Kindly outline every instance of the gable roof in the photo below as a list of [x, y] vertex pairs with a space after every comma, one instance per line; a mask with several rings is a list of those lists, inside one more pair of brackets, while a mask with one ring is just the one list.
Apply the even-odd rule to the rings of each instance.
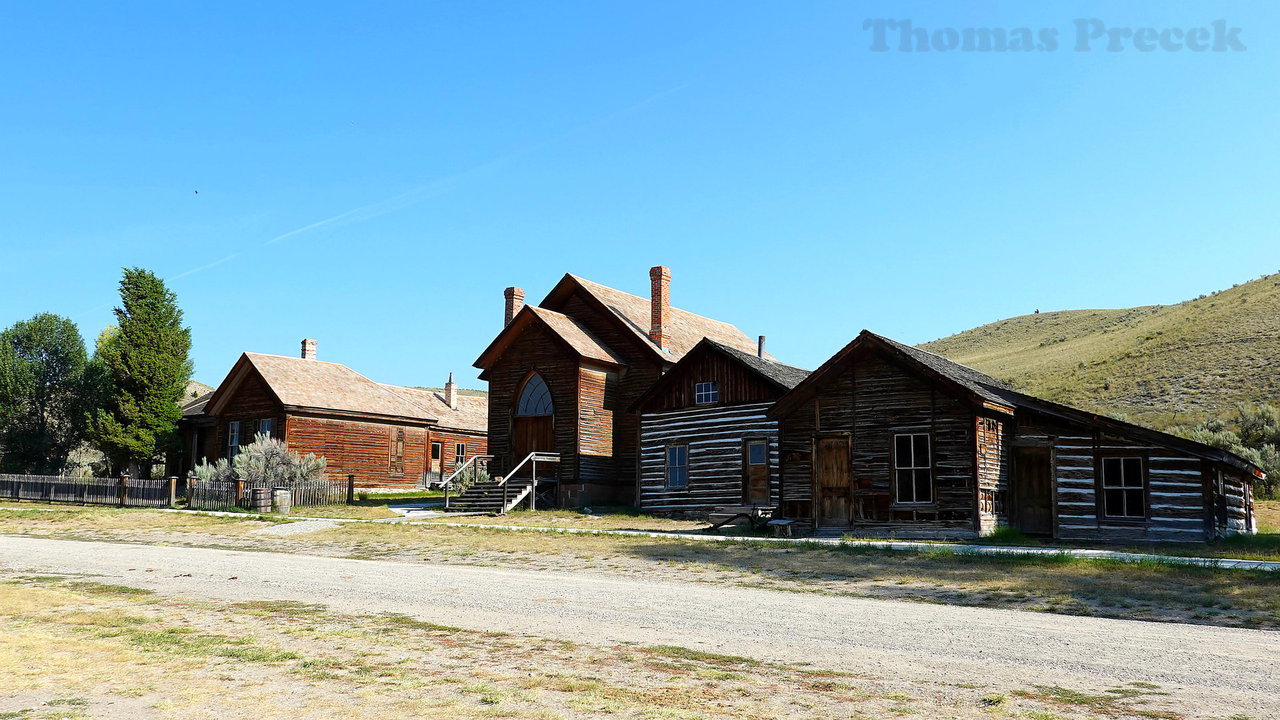
[[213, 391], [209, 391], [197, 397], [189, 399], [180, 406], [183, 418], [193, 418], [197, 416], [205, 415], [205, 409], [210, 399], [213, 395]]
[[762, 358], [753, 353], [746, 353], [736, 348], [714, 341], [707, 337], [698, 343], [674, 366], [638, 398], [632, 404], [628, 410], [635, 412], [647, 404], [650, 400], [664, 392], [674, 383], [678, 381], [682, 368], [695, 361], [700, 356], [707, 353], [714, 353], [724, 357], [747, 369], [766, 383], [773, 386], [782, 393], [788, 392], [809, 375], [810, 371], [780, 363], [775, 360]]
[[418, 404], [341, 364], [315, 360], [255, 353], [243, 353], [231, 372], [209, 400], [207, 412], [217, 415], [251, 368], [256, 371], [279, 402], [287, 408], [408, 420], [424, 423], [435, 422], [437, 418]]
[[622, 366], [626, 364], [621, 358], [578, 321], [562, 313], [526, 304], [481, 354], [473, 366], [485, 369], [506, 350], [507, 346], [523, 333], [529, 326], [536, 323], [547, 329], [569, 349], [582, 357], [604, 363]]
[[452, 408], [446, 403], [443, 390], [436, 388], [424, 388], [384, 385], [383, 387], [403, 396], [436, 416], [439, 422], [439, 427], [481, 433], [488, 433], [488, 399], [487, 395], [456, 394], [458, 408]]
[[705, 337], [742, 351], [755, 354], [757, 343], [732, 324], [712, 319], [672, 306], [666, 329], [670, 347], [664, 352], [649, 337], [651, 318], [651, 300], [625, 292], [567, 273], [540, 304], [543, 308], [557, 309], [578, 288], [600, 305], [657, 357], [668, 362], [675, 362], [692, 349]]
[[1107, 431], [1178, 449], [1203, 459], [1225, 463], [1260, 477], [1261, 470], [1251, 463], [1230, 452], [1184, 438], [1028, 395], [1015, 390], [1009, 385], [975, 369], [952, 361], [940, 355], [897, 342], [864, 329], [858, 336], [775, 404], [769, 411], [770, 416], [777, 418], [790, 412], [808, 397], [812, 396], [849, 356], [861, 347], [870, 346], [878, 348], [935, 378], [958, 389], [982, 406], [1012, 414], [1015, 409], [1029, 410], [1072, 422], [1095, 425]]

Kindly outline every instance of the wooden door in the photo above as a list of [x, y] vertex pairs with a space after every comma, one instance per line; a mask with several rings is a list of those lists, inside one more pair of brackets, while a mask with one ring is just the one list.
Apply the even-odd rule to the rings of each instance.
[[763, 439], [750, 439], [744, 441], [743, 456], [743, 474], [744, 502], [753, 505], [768, 505], [770, 500], [768, 442]]
[[822, 526], [848, 526], [851, 518], [853, 493], [849, 437], [827, 437], [817, 439], [813, 469], [817, 508], [817, 525]]
[[[523, 416], [514, 418], [513, 439], [514, 455], [511, 463], [519, 463], [532, 452], [555, 452], [553, 415], [543, 415], [541, 416]], [[521, 469], [522, 474], [528, 471], [529, 466]]]
[[1014, 506], [1013, 524], [1019, 530], [1027, 534], [1050, 535], [1053, 527], [1051, 449], [1046, 447], [1020, 447], [1015, 449]]
[[443, 446], [441, 441], [434, 441], [430, 443], [430, 457], [429, 472], [440, 475], [442, 471], [442, 466]]

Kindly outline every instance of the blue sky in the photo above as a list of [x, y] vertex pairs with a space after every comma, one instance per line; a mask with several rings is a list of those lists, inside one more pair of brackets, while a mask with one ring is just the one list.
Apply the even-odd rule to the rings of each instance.
[[[295, 354], [301, 337], [317, 337], [320, 355], [388, 383], [438, 385], [452, 369], [466, 386], [479, 384], [470, 365], [501, 326], [502, 288], [519, 284], [535, 302], [567, 271], [643, 295], [651, 264], [672, 267], [674, 304], [769, 336], [771, 351], [788, 362], [814, 368], [864, 326], [913, 344], [1030, 311], [1175, 302], [1280, 269], [1279, 134], [1280, 5], [1258, 3], [789, 3], [636, 3], [309, 3], [304, 13], [265, 3], [4, 3], [0, 18], [0, 327], [45, 310], [70, 316], [89, 342], [111, 318], [120, 266], [142, 265], [171, 280], [193, 329], [196, 378], [215, 385], [242, 350]], [[909, 18], [918, 28], [1057, 28], [1061, 47], [1045, 52], [873, 52], [864, 20]], [[1205, 27], [1219, 18], [1240, 29], [1244, 52], [1074, 52], [1076, 18], [1097, 18], [1109, 27]]]

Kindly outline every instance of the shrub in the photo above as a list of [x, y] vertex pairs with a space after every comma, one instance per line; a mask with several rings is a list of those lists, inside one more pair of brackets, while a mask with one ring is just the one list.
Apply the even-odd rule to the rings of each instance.
[[464, 470], [455, 477], [449, 485], [456, 494], [461, 494], [474, 485], [478, 483], [490, 482], [490, 477], [486, 470], [473, 467]]
[[275, 486], [290, 486], [307, 481], [323, 479], [327, 463], [326, 459], [310, 453], [304, 456], [288, 450], [284, 442], [259, 432], [251, 444], [242, 447], [232, 463], [222, 458], [213, 464], [203, 463], [195, 468], [194, 473], [202, 481], [221, 481], [244, 480], [250, 482], [262, 482]]

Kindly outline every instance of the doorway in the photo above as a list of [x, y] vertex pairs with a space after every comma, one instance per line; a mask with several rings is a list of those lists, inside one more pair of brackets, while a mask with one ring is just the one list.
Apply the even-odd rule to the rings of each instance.
[[850, 438], [846, 436], [821, 437], [816, 440], [813, 471], [816, 500], [816, 521], [818, 526], [849, 526], [852, 515], [853, 497]]
[[753, 505], [768, 505], [770, 501], [770, 488], [769, 445], [766, 439], [748, 439], [744, 441], [743, 456], [743, 476], [744, 502]]
[[[555, 452], [554, 421], [554, 405], [549, 388], [541, 375], [535, 372], [528, 377], [517, 395], [512, 426], [512, 447], [513, 451], [512, 464], [519, 463], [532, 452]], [[520, 472], [527, 472], [526, 468], [522, 468]]]
[[1016, 447], [1014, 455], [1015, 472], [1013, 492], [1014, 498], [1014, 516], [1011, 520], [1017, 529], [1027, 534], [1040, 535], [1051, 535], [1053, 531], [1052, 484], [1052, 450], [1047, 447]]

